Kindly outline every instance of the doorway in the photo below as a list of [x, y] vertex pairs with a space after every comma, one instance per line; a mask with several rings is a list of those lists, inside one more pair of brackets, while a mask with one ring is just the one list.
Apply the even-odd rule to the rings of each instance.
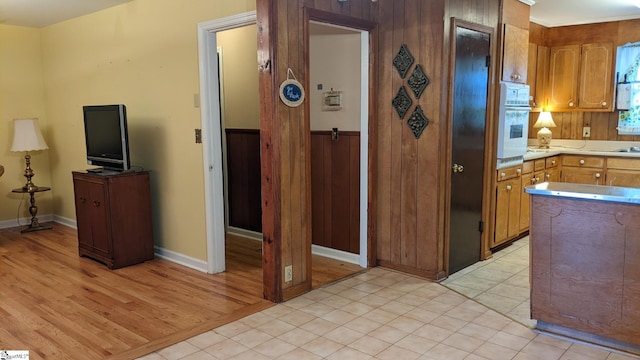
[[489, 59], [491, 47], [491, 29], [454, 20], [453, 35], [454, 63], [452, 101], [452, 146], [451, 155], [452, 165], [450, 207], [449, 274], [452, 274], [480, 260], [483, 227], [482, 214], [484, 184], [485, 132], [487, 117], [490, 72]]
[[[240, 174], [240, 179], [260, 180], [259, 166], [255, 175], [247, 175], [249, 164], [259, 164], [259, 114], [255, 119], [256, 127], [246, 123], [247, 118], [240, 116], [241, 123], [232, 125], [228, 114], [233, 111], [230, 98], [234, 95], [221, 90], [223, 76], [219, 70], [221, 62], [229, 66], [237, 60], [223, 61], [234, 50], [231, 45], [219, 48], [223, 41], [219, 36], [226, 32], [231, 33], [248, 28], [255, 29], [256, 12], [250, 12], [199, 24], [200, 94], [202, 121], [202, 138], [205, 173], [205, 193], [207, 240], [207, 273], [217, 273], [229, 270], [252, 279], [262, 279], [262, 243], [260, 207], [260, 188], [252, 194], [223, 186], [237, 180], [227, 178], [231, 173]], [[322, 274], [316, 277], [321, 281], [330, 282], [354, 272], [352, 269], [330, 260], [315, 263], [311, 273], [316, 274], [319, 268]], [[249, 203], [254, 216], [239, 216], [238, 207], [230, 206], [225, 200], [234, 198], [245, 197], [240, 203]], [[240, 159], [232, 161], [225, 152], [231, 147], [241, 148], [235, 153], [241, 155]], [[255, 66], [255, 50], [253, 54], [244, 56]], [[246, 97], [242, 97], [244, 105], [236, 111], [247, 111]], [[230, 39], [229, 44], [251, 41]], [[241, 86], [246, 86], [247, 81], [235, 81]], [[231, 247], [226, 246], [228, 240], [234, 241]], [[233, 128], [233, 139], [229, 134], [229, 128]], [[364, 202], [364, 214], [366, 214], [366, 196]], [[223, 113], [222, 108], [223, 99], [226, 106]], [[245, 72], [257, 70], [254, 66]], [[227, 78], [226, 84], [230, 83], [231, 78]], [[318, 284], [314, 274], [314, 284]], [[256, 30], [252, 32], [255, 40]], [[227, 159], [230, 164], [223, 165]]]

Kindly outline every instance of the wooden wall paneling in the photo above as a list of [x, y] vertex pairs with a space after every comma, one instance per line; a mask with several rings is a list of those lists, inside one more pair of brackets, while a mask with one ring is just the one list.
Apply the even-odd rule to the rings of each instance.
[[376, 232], [377, 240], [377, 251], [378, 259], [389, 262], [391, 258], [391, 194], [392, 184], [391, 180], [392, 174], [393, 155], [391, 150], [392, 146], [392, 124], [399, 121], [398, 117], [392, 106], [392, 101], [398, 90], [393, 84], [393, 79], [396, 74], [392, 64], [392, 60], [398, 50], [393, 47], [393, 22], [387, 19], [394, 19], [394, 2], [384, 1], [379, 3], [379, 12], [383, 15], [379, 26], [378, 69], [379, 87], [376, 111], [378, 115], [377, 132], [378, 145], [377, 164], [377, 181], [376, 192], [378, 201], [377, 206], [377, 228]]
[[[391, 139], [391, 146], [388, 150], [391, 154], [391, 167], [390, 200], [389, 204], [390, 208], [390, 237], [389, 242], [391, 251], [389, 260], [394, 264], [402, 264], [402, 194], [405, 190], [402, 186], [402, 173], [404, 164], [402, 154], [403, 127], [407, 117], [410, 114], [406, 114], [403, 121], [395, 113], [391, 119], [391, 129], [390, 133]], [[404, 23], [405, 1], [400, 1], [394, 1], [393, 22], [393, 36], [391, 45], [392, 51], [390, 58], [380, 60], [391, 62], [404, 42]], [[397, 92], [404, 83], [395, 68], [392, 68], [393, 75], [391, 83], [393, 89]]]
[[631, 20], [620, 21], [618, 24], [617, 40], [614, 44], [614, 46], [619, 46], [623, 45], [627, 43], [632, 43], [640, 41], [640, 19], [635, 19]]
[[501, 10], [502, 18], [502, 23], [514, 25], [520, 28], [524, 29], [529, 30], [530, 24], [529, 20], [530, 6], [525, 4], [518, 0], [503, 0], [502, 3], [502, 12]]
[[547, 36], [548, 28], [542, 25], [535, 23], [531, 22], [529, 26], [529, 42], [534, 43], [538, 45], [548, 46]]
[[280, 172], [280, 133], [277, 118], [278, 99], [276, 81], [278, 73], [274, 65], [279, 61], [278, 54], [274, 48], [278, 38], [277, 17], [278, 2], [269, 0], [256, 0], [257, 26], [257, 35], [259, 72], [260, 124], [262, 211], [263, 257], [263, 295], [265, 299], [277, 302], [282, 301], [281, 253], [280, 244], [281, 231]]
[[260, 158], [260, 139], [258, 130], [242, 129], [225, 129], [227, 147], [226, 151], [227, 159], [228, 181], [229, 225], [235, 227], [260, 232], [262, 227], [261, 208]]
[[[418, 141], [417, 188], [417, 223], [416, 227], [417, 245], [416, 250], [417, 258], [416, 265], [418, 269], [423, 269], [433, 277], [437, 279], [444, 275], [436, 275], [444, 269], [444, 235], [441, 224], [443, 217], [443, 204], [440, 167], [442, 157], [441, 146], [447, 142], [441, 139], [443, 126], [446, 122], [442, 121], [442, 95], [447, 93], [442, 91], [443, 75], [442, 56], [448, 56], [448, 48], [443, 47], [444, 28], [442, 22], [442, 15], [444, 11], [444, 3], [440, 1], [420, 1], [418, 12], [420, 16], [419, 20], [420, 48], [417, 54], [425, 72], [430, 79], [430, 83], [423, 93], [419, 102], [430, 123]], [[433, 48], [442, 47], [446, 55], [434, 56]]]
[[618, 29], [618, 22], [605, 22], [603, 23], [599, 23], [579, 25], [554, 27], [548, 29], [548, 41], [555, 46], [608, 42], [617, 43]]
[[[417, 141], [406, 124], [415, 107], [408, 111], [405, 119], [402, 123], [402, 132], [400, 149], [402, 160], [400, 205], [401, 217], [401, 265], [416, 268], [416, 257], [417, 241], [416, 226], [418, 214], [417, 209]], [[420, 0], [405, 0], [404, 23], [404, 41], [415, 58], [414, 65], [410, 68], [406, 79], [410, 76], [416, 64], [420, 63], [420, 49], [419, 22], [418, 13]], [[412, 92], [408, 90], [414, 101], [414, 106], [419, 105]]]
[[[290, 170], [289, 197], [290, 236], [289, 240], [291, 261], [293, 268], [293, 286], [307, 287], [311, 289], [311, 281], [309, 268], [311, 259], [311, 251], [310, 246], [311, 234], [306, 235], [306, 229], [311, 220], [310, 208], [305, 207], [306, 203], [310, 203], [306, 189], [306, 167], [310, 165], [307, 151], [305, 147], [308, 139], [309, 127], [308, 110], [304, 110], [308, 105], [308, 98], [303, 105], [290, 109], [288, 125], [289, 130], [288, 139], [290, 155], [288, 166]], [[297, 79], [307, 79], [308, 65], [304, 63], [303, 52], [306, 46], [299, 46], [308, 42], [305, 22], [299, 0], [288, 0], [288, 16], [289, 29], [297, 29], [297, 31], [289, 31], [287, 37], [289, 45], [288, 58], [288, 67], [292, 69]]]
[[325, 174], [324, 163], [324, 138], [321, 136], [311, 136], [311, 172], [312, 206], [312, 243], [321, 246], [329, 246], [326, 241], [325, 236], [325, 217], [324, 210], [326, 206], [324, 202], [326, 191], [324, 187], [325, 182], [324, 178]]
[[[345, 139], [349, 141], [349, 178], [348, 182], [349, 200], [349, 218], [348, 241], [349, 245], [347, 251], [353, 253], [360, 254], [360, 160], [360, 135], [355, 136], [350, 136]], [[361, 159], [365, 161], [367, 159]]]
[[349, 168], [350, 164], [349, 153], [349, 138], [344, 136], [335, 141], [331, 141], [329, 136], [329, 144], [326, 145], [330, 149], [328, 156], [331, 167], [331, 174], [330, 185], [332, 189], [330, 198], [331, 216], [331, 247], [348, 252], [349, 246], [349, 228], [350, 212], [348, 180], [350, 173]]

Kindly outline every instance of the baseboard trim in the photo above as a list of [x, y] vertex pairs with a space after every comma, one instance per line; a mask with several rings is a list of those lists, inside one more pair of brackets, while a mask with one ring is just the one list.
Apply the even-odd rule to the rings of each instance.
[[[359, 254], [355, 254], [322, 246], [314, 245], [312, 243], [312, 254], [334, 259], [345, 262], [356, 264], [360, 264], [360, 258]], [[262, 241], [262, 233], [230, 226], [227, 229], [227, 233], [233, 235], [238, 236], [257, 241]]]
[[352, 263], [358, 265], [360, 264], [360, 255], [326, 247], [316, 245], [312, 245], [312, 254], [334, 259], [345, 262]]
[[229, 226], [228, 228], [227, 226], [227, 233], [233, 235], [242, 237], [253, 240], [262, 241], [262, 233], [250, 230]]
[[[24, 217], [20, 218], [9, 220], [0, 221], [0, 229], [10, 228], [15, 227], [24, 227], [28, 226], [31, 222], [31, 217]], [[41, 223], [54, 221], [54, 215], [50, 214], [43, 215], [38, 215], [37, 217], [39, 222]]]
[[207, 262], [203, 260], [194, 258], [183, 254], [159, 247], [155, 246], [155, 255], [160, 258], [182, 265], [190, 268], [196, 270], [207, 273]]
[[53, 216], [53, 221], [55, 222], [63, 225], [77, 230], [77, 224], [76, 220], [56, 215]]

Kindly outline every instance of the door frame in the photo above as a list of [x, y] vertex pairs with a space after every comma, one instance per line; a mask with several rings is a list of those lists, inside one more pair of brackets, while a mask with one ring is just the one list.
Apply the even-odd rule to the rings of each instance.
[[449, 273], [451, 203], [451, 176], [453, 137], [453, 107], [456, 42], [456, 29], [460, 27], [484, 33], [489, 35], [489, 45], [490, 63], [488, 71], [487, 107], [485, 125], [485, 137], [483, 183], [482, 206], [482, 213], [481, 218], [485, 225], [481, 235], [480, 260], [485, 260], [491, 256], [491, 252], [488, 246], [490, 240], [489, 236], [493, 234], [493, 227], [491, 215], [495, 206], [491, 190], [494, 186], [493, 177], [495, 166], [495, 148], [494, 139], [495, 123], [489, 120], [494, 118], [495, 111], [494, 106], [495, 102], [496, 60], [497, 62], [496, 49], [495, 28], [451, 17], [450, 21], [449, 46], [449, 66], [448, 71], [450, 75], [448, 80], [447, 105], [446, 137], [448, 144], [446, 148], [446, 160], [444, 164], [445, 199], [444, 220], [444, 268], [447, 277]]
[[[377, 97], [376, 74], [376, 63], [375, 59], [377, 39], [377, 24], [364, 20], [311, 8], [304, 8], [304, 25], [307, 38], [305, 52], [306, 73], [309, 74], [309, 23], [313, 22], [335, 27], [343, 27], [361, 33], [361, 93], [360, 106], [361, 110], [360, 131], [360, 244], [359, 264], [362, 267], [375, 266], [377, 261], [376, 222], [377, 203], [375, 193], [376, 188], [377, 134], [376, 128], [377, 122], [375, 107]], [[305, 103], [305, 121], [310, 122], [310, 107]], [[311, 85], [308, 76], [304, 85], [309, 89]], [[309, 153], [308, 158], [310, 158], [310, 145], [306, 148]], [[307, 259], [310, 267], [312, 259]], [[307, 170], [310, 175], [310, 162]]]
[[218, 79], [217, 41], [216, 36], [217, 32], [255, 24], [257, 20], [256, 10], [198, 24], [199, 75], [200, 79], [200, 98], [204, 175], [206, 240], [207, 248], [207, 273], [221, 273], [226, 269], [225, 258], [225, 200], [223, 186], [222, 136]]

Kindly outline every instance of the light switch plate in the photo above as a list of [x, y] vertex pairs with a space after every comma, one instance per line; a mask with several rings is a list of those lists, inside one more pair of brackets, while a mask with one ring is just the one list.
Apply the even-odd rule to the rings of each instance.
[[583, 138], [586, 138], [590, 137], [590, 127], [583, 127]]

